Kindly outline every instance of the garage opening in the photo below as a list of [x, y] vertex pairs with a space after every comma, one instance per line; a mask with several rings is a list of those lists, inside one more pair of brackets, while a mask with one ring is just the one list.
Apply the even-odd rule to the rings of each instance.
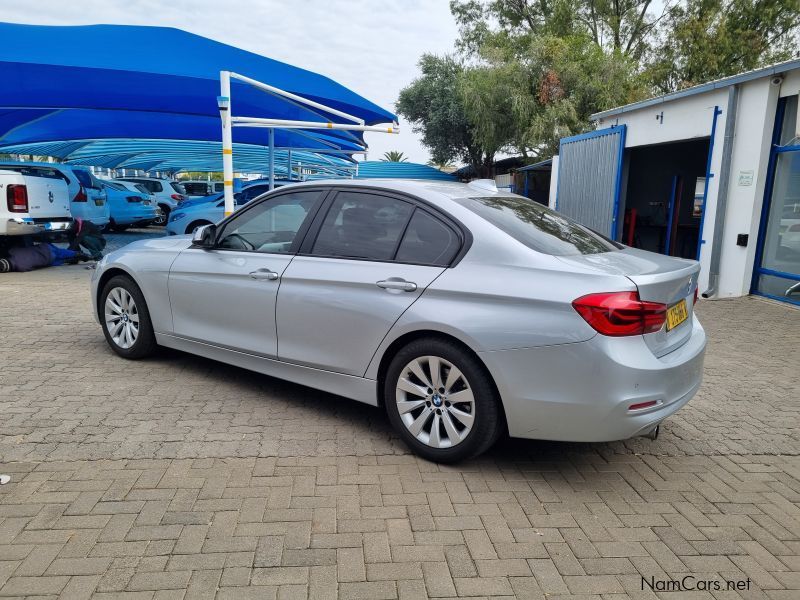
[[627, 173], [627, 180], [624, 190], [624, 220], [620, 240], [630, 246], [681, 258], [695, 258], [697, 253], [703, 205], [703, 198], [709, 147], [709, 138], [638, 147], [627, 150], [624, 169]]

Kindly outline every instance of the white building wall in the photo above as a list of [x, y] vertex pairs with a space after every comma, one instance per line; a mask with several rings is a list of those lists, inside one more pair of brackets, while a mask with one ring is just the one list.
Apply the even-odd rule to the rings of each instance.
[[[717, 297], [733, 297], [749, 294], [767, 174], [771, 140], [778, 97], [797, 94], [800, 87], [800, 70], [787, 74], [781, 85], [775, 85], [769, 76], [741, 84], [732, 154], [727, 209], [722, 239], [719, 283]], [[626, 148], [690, 140], [710, 136], [715, 106], [722, 111], [718, 117], [710, 170], [713, 175], [709, 182], [702, 233], [700, 291], [707, 289], [726, 122], [728, 87], [657, 104], [599, 120], [597, 126], [603, 128], [621, 124], [626, 124]], [[737, 234], [750, 234], [747, 247], [736, 246]]]
[[[780, 86], [773, 85], [770, 79], [765, 78], [741, 84], [731, 164], [727, 207], [722, 240], [718, 297], [735, 297], [748, 294], [750, 290], [768, 167], [770, 148]], [[738, 246], [736, 242], [738, 234], [749, 234], [747, 247]], [[705, 237], [708, 247], [713, 232], [707, 220]]]

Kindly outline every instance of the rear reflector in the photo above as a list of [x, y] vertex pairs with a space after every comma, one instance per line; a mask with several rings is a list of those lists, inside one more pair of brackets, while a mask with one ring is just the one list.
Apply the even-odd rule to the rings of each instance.
[[648, 401], [634, 404], [633, 404], [628, 407], [628, 410], [637, 410], [651, 407], [657, 404], [657, 400]]
[[177, 202], [182, 202], [185, 198], [183, 195], [179, 194], [173, 194], [172, 193], [171, 198]]
[[586, 295], [575, 300], [572, 304], [574, 308], [592, 328], [603, 335], [616, 337], [647, 334], [659, 331], [664, 325], [666, 318], [666, 305], [660, 303], [641, 301], [637, 292], [611, 292]]
[[27, 188], [25, 184], [9, 184], [6, 189], [7, 203], [8, 210], [13, 213], [24, 213], [29, 211]]

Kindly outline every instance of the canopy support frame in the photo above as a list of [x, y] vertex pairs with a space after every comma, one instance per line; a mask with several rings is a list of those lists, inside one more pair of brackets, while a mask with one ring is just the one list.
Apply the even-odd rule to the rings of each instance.
[[[224, 195], [225, 215], [231, 215], [234, 210], [233, 181], [232, 130], [234, 126], [269, 128], [270, 163], [270, 189], [274, 189], [274, 128], [287, 129], [329, 129], [348, 132], [360, 132], [371, 131], [395, 134], [399, 133], [398, 124], [394, 123], [389, 127], [383, 127], [366, 125], [364, 120], [342, 111], [231, 71], [220, 71], [220, 95], [218, 99], [222, 129]], [[282, 97], [288, 101], [323, 111], [351, 122], [345, 123], [289, 120], [252, 117], [233, 116], [231, 109], [231, 77], [270, 94]]]

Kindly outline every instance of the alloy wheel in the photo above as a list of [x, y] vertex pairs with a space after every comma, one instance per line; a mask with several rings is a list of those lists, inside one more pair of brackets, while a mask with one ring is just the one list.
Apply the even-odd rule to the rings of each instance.
[[110, 290], [106, 298], [104, 311], [105, 317], [105, 323], [110, 336], [116, 345], [123, 349], [129, 349], [135, 344], [139, 334], [139, 313], [134, 299], [127, 289], [120, 287], [115, 287]]
[[475, 399], [468, 380], [454, 364], [440, 357], [434, 356], [421, 356], [409, 362], [401, 372], [396, 385], [396, 399], [398, 412], [403, 423], [410, 433], [420, 442], [433, 448], [449, 448], [463, 442], [471, 432], [475, 417]]

